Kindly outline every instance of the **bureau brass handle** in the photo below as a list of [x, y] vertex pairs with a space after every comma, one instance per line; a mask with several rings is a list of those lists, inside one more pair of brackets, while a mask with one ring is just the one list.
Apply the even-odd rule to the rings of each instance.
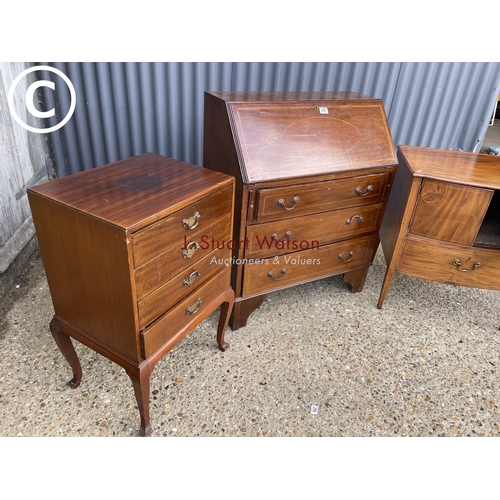
[[[275, 232], [273, 235], [272, 233], [271, 239], [277, 242], [279, 242], [278, 236]], [[285, 234], [285, 238], [289, 240], [292, 234], [291, 231], [287, 231]], [[281, 241], [284, 242], [284, 240]]]
[[279, 199], [278, 201], [278, 205], [283, 207], [286, 210], [292, 210], [295, 208], [299, 201], [299, 197], [297, 196], [292, 199], [293, 206], [289, 208], [285, 206], [285, 202], [283, 199]]
[[481, 268], [482, 264], [479, 261], [474, 264], [472, 268], [473, 269], [460, 269], [461, 263], [462, 262], [458, 259], [456, 259], [453, 261], [453, 265], [456, 266], [458, 271], [465, 272], [471, 272], [477, 269]]
[[347, 259], [345, 259], [343, 253], [339, 254], [338, 259], [341, 260], [346, 263], [351, 261], [355, 254], [353, 251], [350, 251], [349, 254], [349, 258]]
[[363, 218], [362, 217], [358, 215], [355, 215], [350, 218], [346, 220], [346, 225], [350, 225], [353, 221], [353, 219], [358, 219], [360, 223], [363, 222]]
[[183, 225], [185, 229], [191, 230], [197, 227], [201, 216], [197, 211], [193, 216], [187, 219], [183, 219]]
[[357, 195], [362, 197], [368, 195], [372, 190], [373, 192], [373, 187], [372, 185], [368, 185], [365, 192], [364, 193], [362, 192], [360, 187], [355, 188], [355, 192]]
[[186, 249], [182, 252], [183, 256], [183, 258], [191, 258], [194, 254], [196, 250], [200, 248], [200, 245], [196, 242], [192, 242], [187, 245]]
[[196, 313], [199, 309], [202, 303], [202, 299], [199, 298], [196, 302], [196, 303], [186, 309], [186, 314], [188, 315], [192, 315]]
[[281, 270], [281, 276], [278, 278], [275, 277], [273, 271], [271, 271], [268, 273], [268, 277], [272, 278], [273, 280], [278, 281], [282, 279], [287, 273], [286, 267]]
[[200, 272], [196, 271], [191, 272], [188, 277], [183, 281], [183, 285], [185, 286], [189, 286], [193, 284], [200, 275]]

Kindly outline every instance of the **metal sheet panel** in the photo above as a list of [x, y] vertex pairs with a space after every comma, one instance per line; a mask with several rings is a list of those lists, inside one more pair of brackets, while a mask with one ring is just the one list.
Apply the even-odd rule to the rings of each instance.
[[[409, 144], [472, 151], [484, 138], [500, 83], [500, 63], [306, 62], [216, 62], [136, 63], [117, 62], [113, 63], [56, 63], [50, 64], [65, 73], [74, 84], [77, 96], [77, 106], [73, 118], [58, 131], [49, 134], [54, 171], [59, 177], [147, 151], [152, 151], [202, 166], [203, 136], [203, 94], [205, 90], [270, 91], [312, 91], [351, 90], [383, 99], [395, 144]], [[57, 93], [57, 110], [61, 116], [67, 104], [68, 96]], [[43, 99], [50, 105], [51, 91], [45, 89]]]
[[500, 63], [482, 63], [451, 62], [447, 63], [403, 63], [389, 115], [389, 121], [395, 144], [402, 144], [468, 151], [478, 151], [485, 135], [496, 97], [499, 93], [500, 77]]

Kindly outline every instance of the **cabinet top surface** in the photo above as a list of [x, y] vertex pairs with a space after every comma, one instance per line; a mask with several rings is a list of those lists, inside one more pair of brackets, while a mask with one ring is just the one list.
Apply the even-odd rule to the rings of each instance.
[[44, 183], [28, 189], [29, 193], [37, 194], [125, 229], [137, 229], [160, 218], [176, 211], [199, 199], [207, 194], [230, 184], [233, 180], [230, 176], [153, 153], [146, 153], [98, 167]]
[[438, 179], [450, 182], [493, 189], [500, 189], [500, 157], [491, 155], [411, 146], [400, 145], [398, 149], [398, 156], [403, 159], [414, 176]]
[[225, 102], [237, 151], [242, 178], [247, 182], [256, 182], [348, 171], [364, 168], [393, 166], [398, 164], [382, 100], [351, 92], [293, 92], [267, 93], [229, 92], [210, 94]]

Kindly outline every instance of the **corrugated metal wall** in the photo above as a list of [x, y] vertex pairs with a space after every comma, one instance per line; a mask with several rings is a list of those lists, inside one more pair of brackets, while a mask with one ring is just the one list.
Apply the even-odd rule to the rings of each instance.
[[[53, 164], [53, 175], [63, 176], [147, 151], [152, 151], [202, 166], [203, 136], [203, 94], [205, 90], [304, 91], [351, 90], [383, 99], [395, 145], [406, 144], [470, 151], [477, 150], [485, 135], [500, 85], [500, 63], [402, 63], [398, 62], [344, 63], [311, 62], [267, 63], [237, 62], [239, 63], [54, 63], [50, 65], [64, 72], [74, 84], [77, 97], [76, 110], [71, 120], [59, 130], [48, 135]], [[61, 117], [69, 106], [69, 94], [58, 92], [56, 108]], [[54, 92], [45, 89], [42, 99], [47, 109], [53, 108]], [[49, 80], [52, 75], [39, 75]]]

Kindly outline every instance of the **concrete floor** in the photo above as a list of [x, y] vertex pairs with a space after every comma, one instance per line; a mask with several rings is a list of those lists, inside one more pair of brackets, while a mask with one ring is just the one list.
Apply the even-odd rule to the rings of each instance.
[[[375, 308], [385, 269], [383, 256], [378, 253], [362, 293], [352, 294], [339, 276], [270, 294], [262, 306], [250, 316], [247, 326], [225, 336], [231, 347], [224, 354], [217, 349], [215, 337], [217, 314], [212, 315], [158, 363], [151, 378], [151, 418], [155, 436], [500, 436], [500, 382], [497, 371], [500, 361], [500, 309], [497, 292], [454, 287], [398, 275], [394, 280], [382, 310]], [[74, 390], [66, 385], [72, 374], [47, 329], [53, 311], [41, 259], [36, 254], [1, 305], [0, 354], [0, 436], [137, 436], [139, 417], [130, 380], [123, 369], [76, 342], [84, 374], [81, 386]], [[318, 407], [317, 414], [310, 412], [313, 405]]]
[[[457, 287], [396, 275], [381, 311], [376, 306], [385, 270], [385, 261], [379, 249], [362, 293], [353, 294], [339, 276], [270, 294], [260, 308], [250, 316], [247, 326], [225, 336], [231, 347], [225, 354], [217, 349], [215, 335], [218, 313], [213, 314], [158, 363], [151, 378], [151, 420], [154, 437], [176, 436], [500, 436], [500, 307], [498, 292]], [[83, 370], [81, 387], [72, 390], [66, 383], [71, 377], [71, 370], [53, 341], [48, 328], [53, 312], [42, 261], [36, 252], [0, 305], [0, 436], [137, 436], [140, 421], [132, 386], [123, 369], [76, 342]]]

